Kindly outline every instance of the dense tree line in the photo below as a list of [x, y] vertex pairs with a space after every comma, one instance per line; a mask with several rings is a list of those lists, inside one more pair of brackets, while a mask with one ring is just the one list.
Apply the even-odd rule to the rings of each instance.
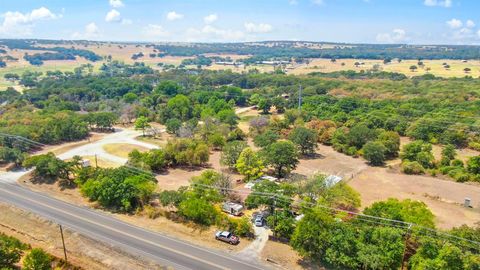
[[478, 48], [469, 46], [457, 46], [453, 45], [443, 46], [431, 46], [427, 48], [419, 45], [405, 45], [365, 44], [338, 44], [332, 43], [333, 48], [312, 48], [295, 46], [295, 42], [281, 41], [283, 42], [270, 42], [266, 41], [259, 44], [241, 43], [219, 43], [215, 44], [201, 43], [182, 45], [155, 45], [156, 49], [168, 55], [179, 56], [196, 56], [208, 53], [251, 55], [263, 57], [267, 59], [283, 57], [294, 58], [316, 58], [339, 59], [349, 58], [364, 59], [390, 59], [394, 58], [407, 59], [479, 59], [479, 53]]

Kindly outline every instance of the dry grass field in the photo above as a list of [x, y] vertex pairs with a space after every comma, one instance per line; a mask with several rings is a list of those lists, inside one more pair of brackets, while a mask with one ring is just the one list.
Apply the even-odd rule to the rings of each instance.
[[[293, 64], [287, 66], [287, 73], [296, 75], [314, 72], [330, 72], [346, 70], [352, 70], [356, 71], [376, 69], [385, 71], [402, 73], [408, 76], [415, 76], [429, 73], [441, 77], [463, 77], [467, 75], [475, 77], [480, 77], [480, 60], [470, 60], [466, 62], [459, 60], [423, 60], [424, 65], [413, 72], [409, 68], [413, 65], [418, 65], [417, 60], [404, 60], [400, 62], [394, 60], [388, 64], [384, 64], [382, 60], [348, 59], [340, 59], [333, 63], [328, 59], [312, 59], [309, 64]], [[155, 69], [161, 69], [156, 65], [161, 63], [179, 66], [183, 60], [193, 57], [179, 57], [175, 56], [155, 57], [150, 57], [149, 54], [158, 53], [154, 48], [143, 45], [129, 44], [104, 43], [85, 45], [81, 44], [49, 45], [42, 44], [43, 47], [59, 47], [82, 49], [90, 50], [101, 56], [107, 56], [111, 55], [114, 60], [118, 60], [130, 64], [137, 62], [143, 62], [147, 65]], [[31, 71], [42, 72], [59, 70], [63, 72], [68, 71], [72, 71], [80, 65], [90, 63], [94, 65], [94, 71], [97, 71], [104, 61], [93, 63], [81, 57], [74, 60], [45, 61], [44, 65], [39, 67], [30, 65], [23, 57], [25, 53], [33, 54], [44, 52], [40, 50], [16, 50], [7, 50], [7, 54], [19, 59], [16, 61], [11, 61], [7, 62], [7, 67], [0, 69], [0, 90], [4, 90], [8, 87], [14, 87], [21, 91], [22, 89], [18, 84], [5, 80], [3, 76], [7, 73], [14, 73], [21, 74], [27, 71]], [[205, 69], [212, 70], [231, 70], [234, 72], [245, 72], [252, 69], [256, 69], [262, 72], [270, 72], [274, 71], [274, 66], [266, 65], [233, 66], [213, 64]], [[208, 57], [218, 56], [223, 57], [229, 57], [234, 60], [240, 60], [250, 56], [246, 55], [226, 54], [204, 54]], [[140, 52], [145, 56], [136, 60], [131, 59], [132, 55]], [[355, 62], [362, 62], [360, 66], [354, 66]], [[320, 47], [327, 48], [332, 45], [326, 44]], [[451, 68], [445, 69], [444, 63], [448, 64]], [[464, 68], [470, 68], [471, 72], [465, 72]]]
[[148, 149], [144, 147], [136, 145], [130, 144], [121, 144], [117, 143], [115, 144], [108, 144], [103, 146], [103, 148], [107, 153], [120, 157], [124, 158], [128, 158], [128, 154], [134, 150], [137, 150], [141, 152], [145, 152], [149, 150]]
[[[388, 64], [384, 64], [382, 60], [343, 59], [340, 59], [335, 62], [331, 62], [330, 59], [314, 59], [308, 64], [297, 65], [287, 69], [289, 74], [307, 74], [313, 72], [323, 72], [325, 73], [346, 70], [363, 71], [372, 70], [376, 64], [379, 70], [390, 72], [395, 72], [402, 73], [408, 76], [417, 76], [427, 74], [431, 74], [442, 77], [463, 77], [467, 75], [475, 77], [480, 77], [480, 60], [470, 60], [466, 62], [459, 60], [423, 60], [423, 67], [418, 66], [418, 60], [404, 60], [400, 62], [396, 61], [395, 60]], [[413, 64], [419, 68], [416, 71], [412, 72], [410, 68]], [[449, 69], [444, 68], [443, 63], [447, 63], [450, 67]], [[471, 71], [467, 73], [463, 70], [470, 67]], [[355, 65], [356, 61], [363, 64], [357, 67]]]

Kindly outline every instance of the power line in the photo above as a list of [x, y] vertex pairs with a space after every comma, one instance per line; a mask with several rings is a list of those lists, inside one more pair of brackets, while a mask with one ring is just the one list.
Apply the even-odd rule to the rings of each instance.
[[[307, 208], [311, 208], [318, 207], [336, 212], [341, 212], [349, 214], [356, 216], [355, 220], [359, 220], [380, 225], [393, 227], [403, 229], [407, 229], [418, 228], [417, 232], [422, 230], [432, 236], [438, 238], [440, 234], [442, 236], [450, 239], [448, 240], [456, 243], [460, 245], [467, 246], [458, 241], [464, 241], [475, 246], [468, 245], [468, 247], [473, 248], [480, 251], [480, 242], [475, 241], [460, 237], [447, 233], [413, 223], [397, 220], [374, 216], [364, 214], [350, 211], [342, 209], [335, 208], [323, 205], [317, 203], [307, 202], [303, 200], [296, 200], [311, 206]], [[248, 194], [251, 194], [261, 196], [267, 196], [270, 198], [278, 199], [285, 198], [289, 201], [294, 201], [294, 199], [286, 196], [272, 193], [258, 192], [253, 191]], [[233, 189], [227, 188], [223, 188], [209, 185], [199, 184], [192, 184], [192, 185], [206, 188], [210, 188], [230, 191], [242, 193], [246, 193], [244, 190], [244, 192]]]

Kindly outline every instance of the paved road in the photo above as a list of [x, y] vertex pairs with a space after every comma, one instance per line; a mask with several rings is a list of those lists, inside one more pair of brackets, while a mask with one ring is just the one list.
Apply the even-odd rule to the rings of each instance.
[[97, 141], [71, 149], [63, 154], [58, 155], [59, 158], [64, 160], [69, 159], [76, 155], [81, 156], [92, 156], [97, 155], [99, 158], [116, 163], [121, 165], [127, 162], [127, 158], [118, 157], [118, 156], [107, 153], [103, 148], [105, 145], [112, 144], [131, 144], [136, 145], [150, 149], [155, 149], [159, 146], [148, 143], [139, 141], [134, 138], [141, 135], [142, 133], [138, 131], [129, 129], [116, 129], [116, 132], [106, 135], [101, 139]]
[[16, 184], [4, 182], [0, 180], [0, 201], [15, 205], [19, 207], [42, 216], [83, 234], [119, 247], [130, 253], [149, 258], [163, 265], [172, 267], [176, 269], [196, 269], [200, 270], [223, 269], [255, 270], [268, 268], [265, 266], [246, 261], [233, 255], [210, 250], [204, 247], [200, 247], [131, 225], [102, 213], [86, 208], [77, 206], [31, 191]]

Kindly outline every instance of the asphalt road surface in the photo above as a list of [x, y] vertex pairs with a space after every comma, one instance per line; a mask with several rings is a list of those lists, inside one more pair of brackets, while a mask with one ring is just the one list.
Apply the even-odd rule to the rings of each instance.
[[16, 184], [3, 182], [0, 178], [0, 201], [11, 204], [37, 214], [87, 236], [97, 239], [121, 248], [129, 253], [151, 259], [164, 266], [168, 266], [178, 269], [196, 269], [200, 270], [227, 269], [252, 270], [266, 269], [266, 265], [260, 265], [251, 261], [246, 261], [242, 258], [238, 258], [233, 255], [210, 250], [206, 248], [197, 246], [163, 235], [156, 233], [131, 225], [109, 216], [87, 208], [77, 206], [31, 191]]

